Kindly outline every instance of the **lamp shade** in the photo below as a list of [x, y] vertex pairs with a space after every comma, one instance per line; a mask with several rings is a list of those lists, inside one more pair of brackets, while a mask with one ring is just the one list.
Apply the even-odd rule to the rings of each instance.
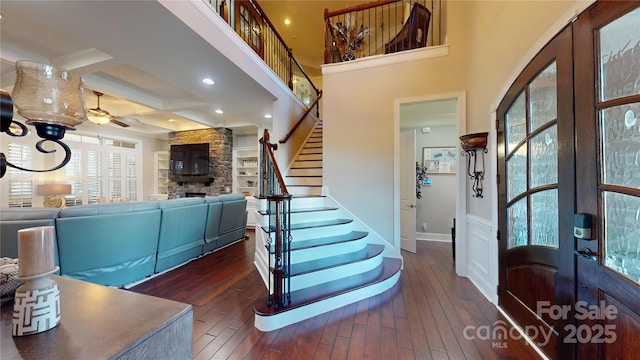
[[71, 184], [43, 184], [38, 186], [38, 194], [47, 196], [52, 195], [66, 195], [71, 194]]
[[29, 61], [21, 60], [16, 62], [16, 79], [12, 94], [12, 99], [19, 115], [27, 119], [27, 124], [35, 124], [44, 123], [63, 127], [69, 129], [73, 129], [84, 121], [87, 111], [83, 93], [83, 79], [79, 75], [69, 71], [58, 69], [50, 65]]

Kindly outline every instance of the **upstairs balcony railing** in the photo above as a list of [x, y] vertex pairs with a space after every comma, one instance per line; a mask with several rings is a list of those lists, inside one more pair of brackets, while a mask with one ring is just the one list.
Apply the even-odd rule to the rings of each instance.
[[[310, 106], [319, 95], [319, 90], [313, 83], [274, 26], [256, 0], [203, 0], [209, 4], [264, 61], [273, 71], [293, 92], [305, 105]], [[316, 105], [316, 116], [319, 110]]]
[[446, 9], [443, 7], [444, 1], [440, 0], [380, 0], [335, 11], [325, 10], [325, 63], [333, 63], [347, 61], [375, 55], [387, 54], [429, 46], [435, 46], [443, 44], [444, 34], [441, 20]]

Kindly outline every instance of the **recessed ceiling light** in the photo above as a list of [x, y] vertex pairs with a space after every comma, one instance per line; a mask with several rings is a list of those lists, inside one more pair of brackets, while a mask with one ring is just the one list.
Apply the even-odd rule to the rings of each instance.
[[285, 26], [286, 25], [290, 25], [291, 24], [291, 20], [288, 18], [287, 17], [284, 21]]
[[215, 83], [213, 79], [209, 78], [206, 78], [202, 79], [202, 82], [207, 85], [213, 85]]
[[272, 118], [272, 115], [268, 114], [265, 114], [264, 117], [268, 119]]
[[217, 109], [214, 111], [218, 114], [223, 114], [223, 111], [221, 109]]
[[173, 122], [176, 121], [172, 118], [168, 119], [169, 122]]

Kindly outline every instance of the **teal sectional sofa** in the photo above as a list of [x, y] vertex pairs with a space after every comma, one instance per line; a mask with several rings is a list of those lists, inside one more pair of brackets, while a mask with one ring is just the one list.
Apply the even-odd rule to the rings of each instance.
[[0, 256], [18, 258], [17, 243], [17, 230], [37, 226], [52, 225], [56, 227], [56, 262], [60, 267], [60, 275], [100, 284], [119, 287], [143, 280], [153, 275], [181, 265], [191, 260], [244, 238], [247, 218], [246, 201], [243, 195], [230, 194], [201, 198], [185, 198], [160, 201], [114, 203], [76, 206], [63, 209], [27, 208], [0, 208]]

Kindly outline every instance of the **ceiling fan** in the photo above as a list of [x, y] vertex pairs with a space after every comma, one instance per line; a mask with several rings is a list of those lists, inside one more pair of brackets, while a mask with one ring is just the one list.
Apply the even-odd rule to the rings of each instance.
[[97, 97], [97, 107], [88, 110], [87, 115], [88, 120], [97, 124], [102, 125], [106, 124], [110, 122], [123, 127], [129, 127], [130, 125], [118, 120], [117, 118], [113, 116], [107, 111], [100, 108], [100, 97], [104, 95], [103, 93], [94, 90], [93, 92]]

